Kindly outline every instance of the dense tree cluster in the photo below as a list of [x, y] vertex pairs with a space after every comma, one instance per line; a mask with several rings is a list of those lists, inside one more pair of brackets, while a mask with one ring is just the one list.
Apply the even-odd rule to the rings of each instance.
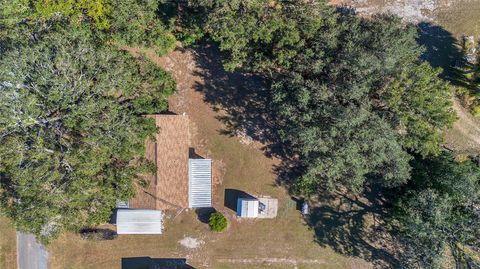
[[111, 14], [110, 22], [111, 26], [108, 33], [118, 44], [123, 45], [149, 48], [154, 49], [158, 54], [162, 55], [171, 50], [175, 47], [175, 37], [170, 33], [172, 25], [163, 23], [159, 16], [159, 1], [155, 0], [124, 0], [118, 1], [112, 1], [113, 8]]
[[[154, 165], [143, 158], [145, 139], [153, 136], [157, 129], [153, 121], [143, 115], [157, 113], [167, 110], [167, 97], [174, 92], [175, 84], [170, 75], [143, 57], [136, 58], [109, 41], [119, 36], [129, 36], [128, 29], [118, 28], [114, 33], [100, 32], [89, 24], [72, 20], [71, 16], [57, 12], [53, 18], [37, 18], [31, 15], [38, 11], [27, 8], [14, 10], [15, 5], [11, 9], [2, 9], [2, 19], [11, 23], [2, 28], [10, 34], [2, 37], [0, 62], [0, 199], [2, 212], [12, 219], [19, 230], [33, 233], [44, 242], [48, 242], [64, 230], [77, 231], [83, 227], [104, 223], [108, 220], [118, 200], [127, 200], [135, 194], [135, 185], [144, 183], [139, 175], [152, 171]], [[144, 40], [150, 47], [164, 37], [156, 36], [138, 36], [137, 41]], [[171, 44], [158, 43], [157, 49], [166, 52]], [[51, 5], [62, 3], [83, 3], [87, 2], [47, 1]], [[155, 12], [150, 9], [145, 15], [153, 19]], [[110, 21], [111, 27], [120, 23]], [[141, 6], [140, 2], [130, 6]], [[27, 15], [23, 19], [18, 14]]]
[[447, 83], [437, 77], [440, 71], [419, 60], [422, 50], [416, 43], [416, 28], [404, 25], [395, 16], [378, 16], [371, 19], [361, 19], [351, 10], [336, 11], [321, 1], [228, 1], [197, 1], [189, 7], [194, 11], [208, 12], [207, 18], [203, 20], [204, 29], [226, 54], [225, 67], [230, 70], [238, 67], [260, 73], [272, 79], [271, 91], [278, 117], [281, 137], [298, 156], [298, 163], [305, 171], [296, 186], [301, 190], [308, 193], [315, 192], [318, 187], [334, 187], [338, 184], [342, 184], [354, 190], [361, 190], [367, 177], [381, 178], [385, 186], [392, 186], [405, 183], [409, 177], [409, 151], [416, 152], [424, 156], [439, 154], [443, 130], [452, 124], [454, 117], [451, 107], [450, 91]]
[[32, 18], [39, 18], [43, 20], [47, 20], [60, 14], [67, 17], [73, 21], [79, 23], [84, 20], [91, 20], [94, 24], [94, 25], [100, 29], [106, 29], [110, 27], [108, 16], [111, 11], [110, 4], [104, 0], [36, 0], [32, 1], [22, 1], [27, 5], [32, 5], [34, 10]]
[[158, 1], [153, 0], [39, 0], [0, 0], [2, 28], [18, 26], [19, 23], [44, 23], [61, 18], [66, 18], [74, 24], [89, 26], [96, 34], [96, 38], [121, 46], [142, 47], [153, 49], [159, 54], [163, 54], [173, 49], [176, 41], [171, 32], [173, 24], [164, 22], [160, 16], [160, 5]]
[[[395, 189], [391, 226], [401, 231], [410, 248], [412, 263], [425, 267], [434, 267], [442, 262], [441, 258], [447, 249], [461, 262], [469, 259], [469, 251], [478, 251], [480, 231], [480, 169], [469, 161], [460, 163], [441, 151], [443, 132], [455, 119], [451, 104], [451, 92], [449, 84], [437, 76], [441, 72], [420, 59], [424, 49], [417, 45], [415, 26], [403, 24], [396, 16], [384, 15], [361, 18], [351, 9], [330, 7], [325, 1], [254, 0], [199, 0], [195, 1], [139, 0], [0, 0], [0, 200], [3, 212], [13, 219], [20, 230], [34, 233], [46, 243], [64, 230], [75, 230], [106, 221], [117, 200], [128, 200], [134, 193], [135, 184], [141, 184], [140, 174], [151, 171], [152, 165], [143, 158], [145, 140], [157, 131], [154, 124], [143, 115], [164, 111], [175, 84], [170, 75], [141, 56], [137, 58], [122, 50], [126, 47], [151, 48], [161, 55], [173, 49], [176, 41], [171, 31], [187, 43], [204, 36], [217, 43], [224, 57], [224, 67], [228, 70], [240, 69], [260, 75], [268, 81], [277, 130], [289, 159], [295, 163], [300, 174], [293, 182], [294, 191], [307, 196], [342, 186], [354, 192], [360, 192], [367, 183]], [[177, 20], [168, 14], [176, 9]]]
[[417, 160], [414, 164], [411, 183], [405, 187], [401, 196], [399, 196], [395, 204], [394, 218], [401, 231], [407, 235], [407, 243], [410, 247], [411, 251], [410, 255], [417, 264], [424, 267], [441, 268], [445, 261], [446, 252], [451, 251], [459, 265], [469, 262], [473, 262], [472, 255], [475, 251], [479, 251], [480, 241], [480, 167], [469, 160], [459, 163], [453, 160], [451, 154], [441, 154], [443, 155], [427, 160]]
[[443, 132], [456, 119], [451, 104], [451, 92], [449, 84], [438, 77], [441, 71], [420, 60], [424, 49], [417, 44], [417, 33], [414, 25], [405, 25], [395, 16], [381, 15], [366, 19], [359, 17], [350, 9], [336, 10], [321, 1], [224, 1], [206, 0], [192, 2], [188, 7], [190, 12], [197, 15], [197, 22], [225, 54], [224, 65], [227, 70], [240, 69], [258, 73], [271, 81], [272, 109], [276, 111], [278, 131], [285, 147], [300, 168], [301, 174], [294, 182], [294, 190], [308, 195], [341, 185], [355, 192], [361, 191], [366, 182], [387, 187], [402, 186], [396, 194], [396, 209], [392, 221], [410, 243], [413, 264], [433, 268], [448, 246], [456, 258], [467, 255], [465, 250], [478, 245], [480, 217], [478, 210], [479, 168], [470, 163], [458, 163], [441, 152]]

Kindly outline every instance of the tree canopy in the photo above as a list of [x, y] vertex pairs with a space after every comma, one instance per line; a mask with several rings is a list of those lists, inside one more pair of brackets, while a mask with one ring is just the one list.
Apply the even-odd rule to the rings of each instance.
[[43, 242], [47, 242], [65, 230], [77, 230], [85, 226], [103, 223], [108, 220], [118, 200], [127, 200], [134, 195], [135, 182], [140, 183], [139, 174], [151, 171], [153, 165], [143, 159], [144, 141], [157, 131], [154, 123], [141, 115], [148, 113], [159, 113], [167, 109], [166, 98], [173, 92], [175, 83], [169, 75], [144, 59], [134, 59], [130, 54], [93, 41], [91, 30], [85, 27], [54, 24], [47, 28], [35, 29], [26, 36], [27, 41], [8, 50], [0, 58], [0, 141], [0, 189], [2, 209], [14, 222], [19, 230], [35, 233]]
[[366, 178], [380, 178], [386, 187], [406, 183], [409, 177], [409, 152], [416, 152], [424, 156], [439, 154], [444, 129], [451, 125], [455, 118], [452, 110], [448, 83], [438, 77], [440, 71], [419, 60], [423, 50], [416, 42], [416, 28], [402, 23], [396, 16], [376, 16], [370, 19], [359, 18], [353, 10], [345, 9], [337, 11], [322, 1], [311, 3], [307, 1], [253, 1], [201, 1], [191, 5], [191, 10], [206, 12], [207, 16], [203, 21], [204, 29], [226, 54], [225, 68], [229, 70], [240, 68], [256, 72], [271, 79], [272, 108], [277, 112], [279, 132], [284, 144], [293, 151], [298, 164], [303, 170], [303, 174], [297, 182], [297, 189], [309, 193], [315, 192], [317, 187], [334, 187], [341, 184], [353, 190], [361, 190]]
[[[292, 65], [294, 56], [305, 57], [312, 49], [308, 41], [313, 38], [320, 38], [325, 37], [326, 42], [335, 40], [327, 38], [328, 32], [323, 32], [335, 23], [336, 14], [333, 9], [327, 7], [324, 1], [318, 1], [314, 6], [306, 1], [263, 1], [259, 0], [247, 1], [236, 0], [227, 2], [210, 0], [193, 1], [188, 7], [196, 12], [203, 12], [205, 16], [199, 16], [197, 23], [203, 25], [204, 31], [208, 33], [211, 39], [218, 42], [220, 49], [227, 52], [224, 67], [230, 71], [238, 67], [247, 68], [258, 71], [266, 71], [267, 69], [286, 68]], [[193, 17], [189, 13], [186, 17]]]
[[162, 19], [159, 14], [161, 6], [158, 1], [154, 0], [34, 0], [0, 0], [1, 14], [0, 18], [4, 24], [0, 29], [1, 33], [21, 24], [46, 24], [63, 18], [74, 24], [79, 25], [89, 26], [95, 34], [96, 38], [109, 42], [114, 43], [118, 46], [141, 47], [155, 50], [158, 54], [162, 55], [170, 51], [175, 47], [176, 41], [171, 33], [173, 24]]
[[58, 14], [61, 14], [69, 18], [74, 22], [79, 23], [83, 20], [92, 20], [95, 26], [101, 29], [108, 29], [110, 25], [108, 17], [111, 11], [110, 3], [105, 0], [35, 0], [30, 3], [34, 8], [33, 18], [40, 18], [46, 20], [50, 19]]
[[122, 0], [120, 1], [113, 1], [112, 6], [115, 6], [112, 10], [110, 21], [111, 26], [108, 32], [112, 37], [114, 41], [121, 45], [149, 48], [155, 50], [158, 54], [162, 55], [174, 49], [176, 40], [170, 32], [173, 25], [164, 23], [159, 16], [159, 1], [155, 0]]
[[414, 164], [411, 181], [402, 194], [398, 196], [395, 207], [394, 216], [399, 229], [406, 235], [410, 249], [410, 255], [417, 265], [429, 268], [440, 268], [446, 257], [445, 253], [450, 251], [459, 265], [469, 261], [470, 250], [478, 250], [480, 243], [480, 167], [469, 160], [462, 162], [456, 162], [451, 155], [445, 153], [435, 158], [424, 160], [419, 159]]

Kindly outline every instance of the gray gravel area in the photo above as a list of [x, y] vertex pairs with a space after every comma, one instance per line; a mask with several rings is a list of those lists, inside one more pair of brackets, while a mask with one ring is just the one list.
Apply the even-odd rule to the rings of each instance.
[[48, 265], [48, 253], [44, 245], [39, 244], [35, 238], [32, 234], [24, 234], [17, 231], [17, 257], [18, 269], [47, 269]]

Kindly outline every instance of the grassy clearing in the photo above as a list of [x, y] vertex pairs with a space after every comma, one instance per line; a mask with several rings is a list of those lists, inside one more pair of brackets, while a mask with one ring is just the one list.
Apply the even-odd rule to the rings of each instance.
[[[194, 148], [199, 155], [212, 158], [214, 162], [214, 180], [216, 184], [214, 191], [214, 207], [228, 218], [229, 227], [222, 233], [210, 231], [207, 223], [193, 211], [185, 212], [170, 220], [166, 221], [164, 234], [157, 236], [120, 236], [114, 241], [92, 242], [82, 240], [77, 234], [68, 234], [55, 241], [49, 248], [50, 254], [50, 269], [77, 268], [87, 269], [120, 268], [122, 258], [131, 257], [176, 258], [186, 258], [189, 264], [198, 268], [295, 268], [290, 264], [275, 263], [267, 264], [244, 264], [221, 262], [230, 259], [278, 259], [282, 258], [299, 261], [299, 268], [350, 268], [354, 265], [358, 268], [371, 268], [370, 264], [362, 260], [349, 258], [336, 253], [328, 247], [323, 247], [314, 241], [314, 234], [301, 217], [296, 205], [283, 187], [276, 186], [274, 168], [280, 162], [276, 159], [265, 156], [261, 143], [242, 144], [240, 137], [224, 134], [227, 127], [221, 119], [228, 114], [221, 107], [205, 101], [207, 91], [214, 90], [215, 82], [210, 80], [203, 74], [221, 72], [210, 77], [220, 77], [223, 84], [217, 86], [233, 90], [238, 86], [241, 90], [242, 82], [234, 77], [227, 77], [215, 66], [202, 66], [191, 51], [176, 51], [163, 58], [157, 58], [150, 54], [160, 65], [173, 71], [178, 87], [178, 94], [171, 99], [170, 109], [179, 114], [185, 112], [190, 117]], [[224, 205], [226, 189], [243, 191], [252, 195], [268, 195], [279, 199], [279, 207], [278, 218], [271, 220], [237, 220], [234, 211]], [[204, 242], [196, 249], [187, 249], [178, 242], [186, 237], [191, 237]], [[302, 264], [300, 260], [320, 260], [322, 264]]]
[[480, 119], [476, 118], [469, 114], [469, 112], [459, 104], [459, 101], [455, 100], [454, 105], [457, 112], [458, 119], [455, 123], [452, 129], [447, 130], [445, 138], [447, 147], [455, 150], [459, 154], [474, 155], [480, 153]]
[[[260, 269], [334, 269], [339, 268], [334, 265], [321, 265], [317, 264], [313, 265], [296, 264], [278, 264], [266, 263], [244, 264], [240, 264], [236, 263], [234, 264], [218, 264], [217, 263], [216, 268], [221, 269], [249, 269], [253, 268]], [[349, 268], [356, 268], [354, 267], [346, 267]]]
[[[480, 14], [480, 0], [459, 0], [452, 1], [450, 6], [441, 8], [437, 12], [436, 22], [453, 35], [457, 40], [461, 40], [463, 35], [473, 35], [477, 41], [480, 37], [480, 22], [478, 18]], [[447, 146], [453, 149], [459, 154], [465, 154], [476, 155], [480, 153], [480, 119], [471, 116], [470, 113], [456, 102], [454, 106], [459, 118], [452, 129], [448, 130], [445, 137]], [[457, 44], [456, 48], [460, 50]]]
[[[154, 236], [119, 236], [117, 240], [93, 242], [83, 240], [76, 234], [65, 234], [50, 246], [50, 268], [83, 268], [87, 269], [112, 268], [120, 268], [122, 258], [131, 257], [176, 258], [186, 258], [190, 264], [199, 268], [272, 268], [276, 269], [295, 268], [293, 264], [261, 262], [254, 264], [246, 264], [224, 261], [230, 259], [242, 259], [283, 258], [298, 261], [298, 268], [370, 268], [371, 265], [362, 260], [345, 257], [315, 242], [314, 231], [310, 230], [296, 208], [296, 203], [291, 200], [284, 188], [275, 186], [275, 176], [273, 169], [280, 161], [265, 156], [261, 145], [255, 142], [249, 144], [241, 143], [239, 137], [226, 135], [223, 131], [228, 128], [221, 119], [229, 114], [225, 112], [225, 107], [204, 101], [206, 89], [216, 90], [241, 87], [242, 83], [234, 78], [227, 78], [225, 83], [217, 86], [203, 75], [194, 56], [189, 52], [176, 51], [163, 58], [158, 58], [150, 54], [160, 65], [173, 72], [178, 85], [178, 94], [172, 98], [170, 105], [171, 110], [178, 113], [186, 112], [191, 118], [194, 138], [193, 145], [200, 155], [214, 158], [216, 188], [214, 204], [216, 209], [224, 214], [229, 219], [229, 226], [225, 232], [217, 233], [210, 231], [207, 224], [200, 221], [198, 215], [193, 211], [186, 212], [167, 222], [164, 235]], [[234, 211], [224, 206], [225, 189], [241, 190], [253, 195], [269, 195], [279, 199], [279, 208], [278, 217], [273, 220], [236, 220]], [[472, 34], [464, 29], [472, 29], [479, 13], [467, 6], [452, 5], [452, 13], [447, 9], [438, 11], [438, 21], [455, 35]], [[333, 221], [335, 212], [326, 210], [321, 223], [335, 227], [341, 227], [324, 236], [329, 239], [335, 235], [342, 236], [344, 233], [341, 225]], [[203, 244], [197, 249], [187, 249], [180, 244], [180, 240], [187, 236], [201, 240]], [[452, 133], [451, 140], [458, 139], [459, 144], [464, 145], [462, 133]], [[321, 260], [321, 264], [302, 264], [301, 260]], [[351, 215], [345, 215], [344, 226], [355, 225], [349, 222]], [[213, 76], [223, 79], [228, 75], [221, 73]], [[0, 226], [1, 241], [6, 227]], [[214, 73], [219, 71], [217, 66], [209, 71]], [[0, 256], [2, 264], [8, 255]], [[14, 235], [6, 244], [11, 245]], [[359, 219], [367, 217], [360, 215]]]
[[477, 40], [480, 36], [480, 22], [478, 18], [480, 14], [480, 0], [449, 0], [450, 5], [442, 7], [438, 9], [437, 14], [435, 21], [439, 24], [443, 26], [446, 30], [454, 34], [457, 38], [461, 38], [462, 35], [473, 35]]
[[7, 269], [12, 268], [16, 268], [16, 235], [15, 230], [10, 221], [4, 217], [0, 217], [0, 269], [4, 268]]

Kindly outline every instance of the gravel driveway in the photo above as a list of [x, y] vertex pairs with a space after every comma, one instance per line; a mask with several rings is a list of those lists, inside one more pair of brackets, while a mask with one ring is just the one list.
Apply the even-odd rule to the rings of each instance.
[[18, 269], [47, 269], [48, 263], [48, 254], [46, 248], [42, 245], [37, 242], [35, 238], [32, 234], [24, 234], [17, 231], [17, 257]]

